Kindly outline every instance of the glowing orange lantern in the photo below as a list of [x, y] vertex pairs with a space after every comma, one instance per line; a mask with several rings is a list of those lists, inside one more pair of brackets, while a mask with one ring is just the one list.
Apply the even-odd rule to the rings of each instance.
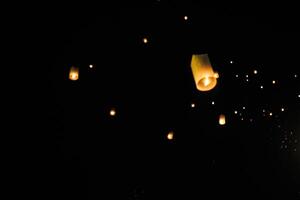
[[224, 114], [221, 114], [219, 117], [219, 124], [221, 125], [225, 125], [226, 123], [226, 119]]
[[72, 66], [70, 69], [69, 75], [69, 79], [75, 81], [79, 79], [79, 68], [77, 67]]
[[192, 71], [196, 86], [199, 91], [208, 91], [212, 89], [216, 86], [217, 82], [217, 78], [219, 78], [219, 77], [218, 73], [214, 72], [212, 66], [211, 66], [209, 58], [207, 54], [194, 54], [192, 57], [191, 65]]

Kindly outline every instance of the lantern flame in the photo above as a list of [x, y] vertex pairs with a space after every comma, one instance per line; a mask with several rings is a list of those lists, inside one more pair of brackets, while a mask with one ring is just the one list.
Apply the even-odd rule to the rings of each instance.
[[197, 89], [200, 91], [208, 91], [212, 89], [216, 86], [217, 82], [217, 78], [219, 78], [219, 74], [213, 71], [210, 61], [207, 54], [194, 54], [192, 57], [191, 65], [192, 71]]

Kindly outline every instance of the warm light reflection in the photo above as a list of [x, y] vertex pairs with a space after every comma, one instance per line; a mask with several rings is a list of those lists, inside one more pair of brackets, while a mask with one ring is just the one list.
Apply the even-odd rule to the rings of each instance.
[[147, 38], [143, 38], [143, 43], [146, 43], [144, 44], [148, 43], [148, 39]]
[[274, 80], [273, 79], [272, 84], [275, 84], [277, 82]]
[[69, 79], [75, 81], [79, 79], [79, 68], [77, 67], [72, 66], [70, 69], [69, 75]]
[[207, 54], [193, 54], [192, 57], [191, 66], [194, 79], [196, 86], [196, 88], [200, 91], [208, 91], [212, 89], [216, 86], [217, 82], [217, 78], [219, 78], [219, 74], [213, 71], [209, 58]]
[[194, 108], [195, 106], [194, 102], [193, 104], [192, 102], [191, 107]]

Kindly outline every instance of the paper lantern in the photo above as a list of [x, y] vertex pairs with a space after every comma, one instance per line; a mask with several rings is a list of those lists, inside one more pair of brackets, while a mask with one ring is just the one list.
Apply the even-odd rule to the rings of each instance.
[[196, 86], [199, 91], [208, 91], [212, 89], [216, 86], [217, 82], [217, 78], [219, 77], [218, 73], [214, 72], [210, 62], [209, 58], [207, 54], [194, 54], [192, 57], [191, 65], [192, 71]]
[[219, 124], [221, 125], [225, 125], [226, 123], [226, 119], [224, 114], [221, 114], [219, 117]]
[[79, 68], [77, 67], [72, 66], [70, 69], [69, 75], [69, 79], [75, 81], [79, 79]]

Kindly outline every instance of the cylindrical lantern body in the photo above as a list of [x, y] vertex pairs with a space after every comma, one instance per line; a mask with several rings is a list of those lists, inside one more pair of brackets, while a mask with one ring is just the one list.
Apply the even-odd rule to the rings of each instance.
[[75, 81], [79, 79], [79, 68], [77, 67], [72, 66], [70, 69], [69, 75], [69, 79]]
[[225, 125], [226, 123], [226, 119], [224, 114], [221, 114], [219, 117], [219, 124], [221, 125]]
[[194, 54], [192, 57], [191, 65], [192, 71], [196, 86], [199, 91], [208, 91], [212, 89], [216, 86], [217, 82], [217, 78], [219, 77], [218, 73], [216, 73], [214, 72], [210, 62], [209, 58], [207, 54]]

